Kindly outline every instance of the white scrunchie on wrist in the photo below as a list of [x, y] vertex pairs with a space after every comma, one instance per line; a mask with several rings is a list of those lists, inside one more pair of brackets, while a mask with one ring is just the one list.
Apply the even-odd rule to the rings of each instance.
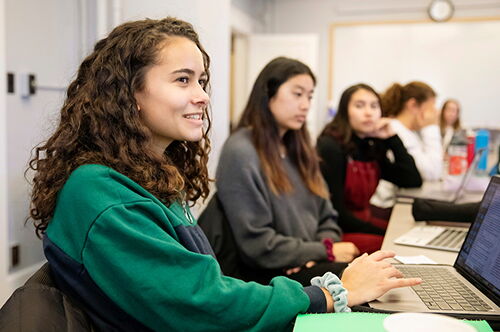
[[343, 286], [341, 280], [334, 274], [330, 272], [326, 272], [323, 276], [319, 277], [314, 277], [311, 281], [311, 285], [315, 286], [322, 287], [328, 290], [332, 297], [334, 301], [334, 312], [351, 312], [351, 308], [347, 306], [347, 290]]

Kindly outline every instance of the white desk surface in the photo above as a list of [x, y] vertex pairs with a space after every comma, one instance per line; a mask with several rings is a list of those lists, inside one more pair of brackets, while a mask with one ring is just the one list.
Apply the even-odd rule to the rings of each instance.
[[411, 203], [398, 203], [394, 206], [382, 246], [382, 250], [393, 250], [397, 255], [404, 256], [409, 256], [424, 255], [440, 264], [446, 264], [453, 265], [458, 253], [454, 252], [423, 248], [394, 244], [393, 240], [409, 230], [414, 226], [424, 222], [415, 222], [411, 213], [412, 205]]

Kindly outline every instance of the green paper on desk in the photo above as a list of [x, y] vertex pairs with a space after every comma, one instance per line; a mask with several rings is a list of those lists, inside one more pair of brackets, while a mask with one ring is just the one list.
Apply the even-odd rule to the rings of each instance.
[[[389, 314], [373, 313], [353, 312], [351, 313], [314, 314], [302, 314], [297, 317], [294, 328], [294, 332], [321, 332], [325, 331], [346, 332], [364, 332], [368, 331], [373, 332], [385, 332], [383, 325], [383, 321]], [[493, 332], [493, 331], [486, 321], [479, 321], [463, 320], [468, 324], [474, 327], [479, 332]]]

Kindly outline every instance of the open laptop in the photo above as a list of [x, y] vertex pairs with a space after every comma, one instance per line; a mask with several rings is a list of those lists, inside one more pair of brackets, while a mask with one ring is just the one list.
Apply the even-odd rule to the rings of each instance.
[[427, 224], [413, 227], [411, 230], [395, 239], [393, 243], [397, 244], [434, 249], [458, 252], [460, 249], [465, 239], [469, 228], [466, 227], [440, 226]]
[[487, 148], [481, 148], [476, 152], [472, 161], [470, 165], [465, 172], [461, 178], [457, 188], [455, 191], [436, 190], [436, 188], [432, 188], [428, 190], [425, 187], [425, 182], [424, 184], [424, 188], [402, 188], [398, 191], [397, 196], [401, 198], [419, 198], [430, 199], [438, 201], [449, 202], [454, 203], [458, 201], [463, 195], [467, 186], [467, 184], [470, 180], [480, 160], [482, 155], [487, 152]]
[[396, 268], [400, 269], [406, 277], [420, 276], [423, 280], [422, 285], [391, 290], [378, 299], [369, 303], [370, 307], [380, 310], [426, 312], [434, 312], [476, 318], [496, 320], [500, 319], [500, 177], [496, 176], [492, 178], [484, 195], [476, 219], [472, 224], [464, 243], [453, 266], [445, 265], [403, 265], [395, 264]]
[[[415, 226], [411, 230], [395, 239], [394, 242], [396, 244], [450, 251], [457, 252], [459, 251], [468, 232], [469, 223], [453, 223], [456, 225], [432, 225], [428, 224]], [[461, 198], [465, 190], [466, 183], [471, 176], [482, 154], [485, 153], [486, 149], [479, 149], [475, 156], [471, 165], [463, 176], [459, 186], [455, 193], [449, 192], [437, 192], [434, 197], [448, 198], [452, 204]], [[419, 194], [428, 197], [433, 193], [423, 193]]]

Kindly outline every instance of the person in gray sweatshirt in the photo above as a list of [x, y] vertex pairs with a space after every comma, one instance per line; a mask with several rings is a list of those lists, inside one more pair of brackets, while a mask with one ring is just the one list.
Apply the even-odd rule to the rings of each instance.
[[361, 253], [352, 242], [342, 242], [342, 232], [337, 223], [337, 215], [329, 199], [329, 194], [319, 168], [319, 160], [311, 141], [305, 124], [316, 82], [314, 75], [308, 66], [297, 60], [280, 57], [269, 62], [257, 77], [241, 119], [235, 131], [226, 142], [223, 148], [216, 173], [217, 194], [230, 226], [241, 259], [246, 265], [270, 272], [264, 275], [266, 279], [282, 274], [308, 285], [310, 278], [328, 271], [339, 274], [346, 265]]

